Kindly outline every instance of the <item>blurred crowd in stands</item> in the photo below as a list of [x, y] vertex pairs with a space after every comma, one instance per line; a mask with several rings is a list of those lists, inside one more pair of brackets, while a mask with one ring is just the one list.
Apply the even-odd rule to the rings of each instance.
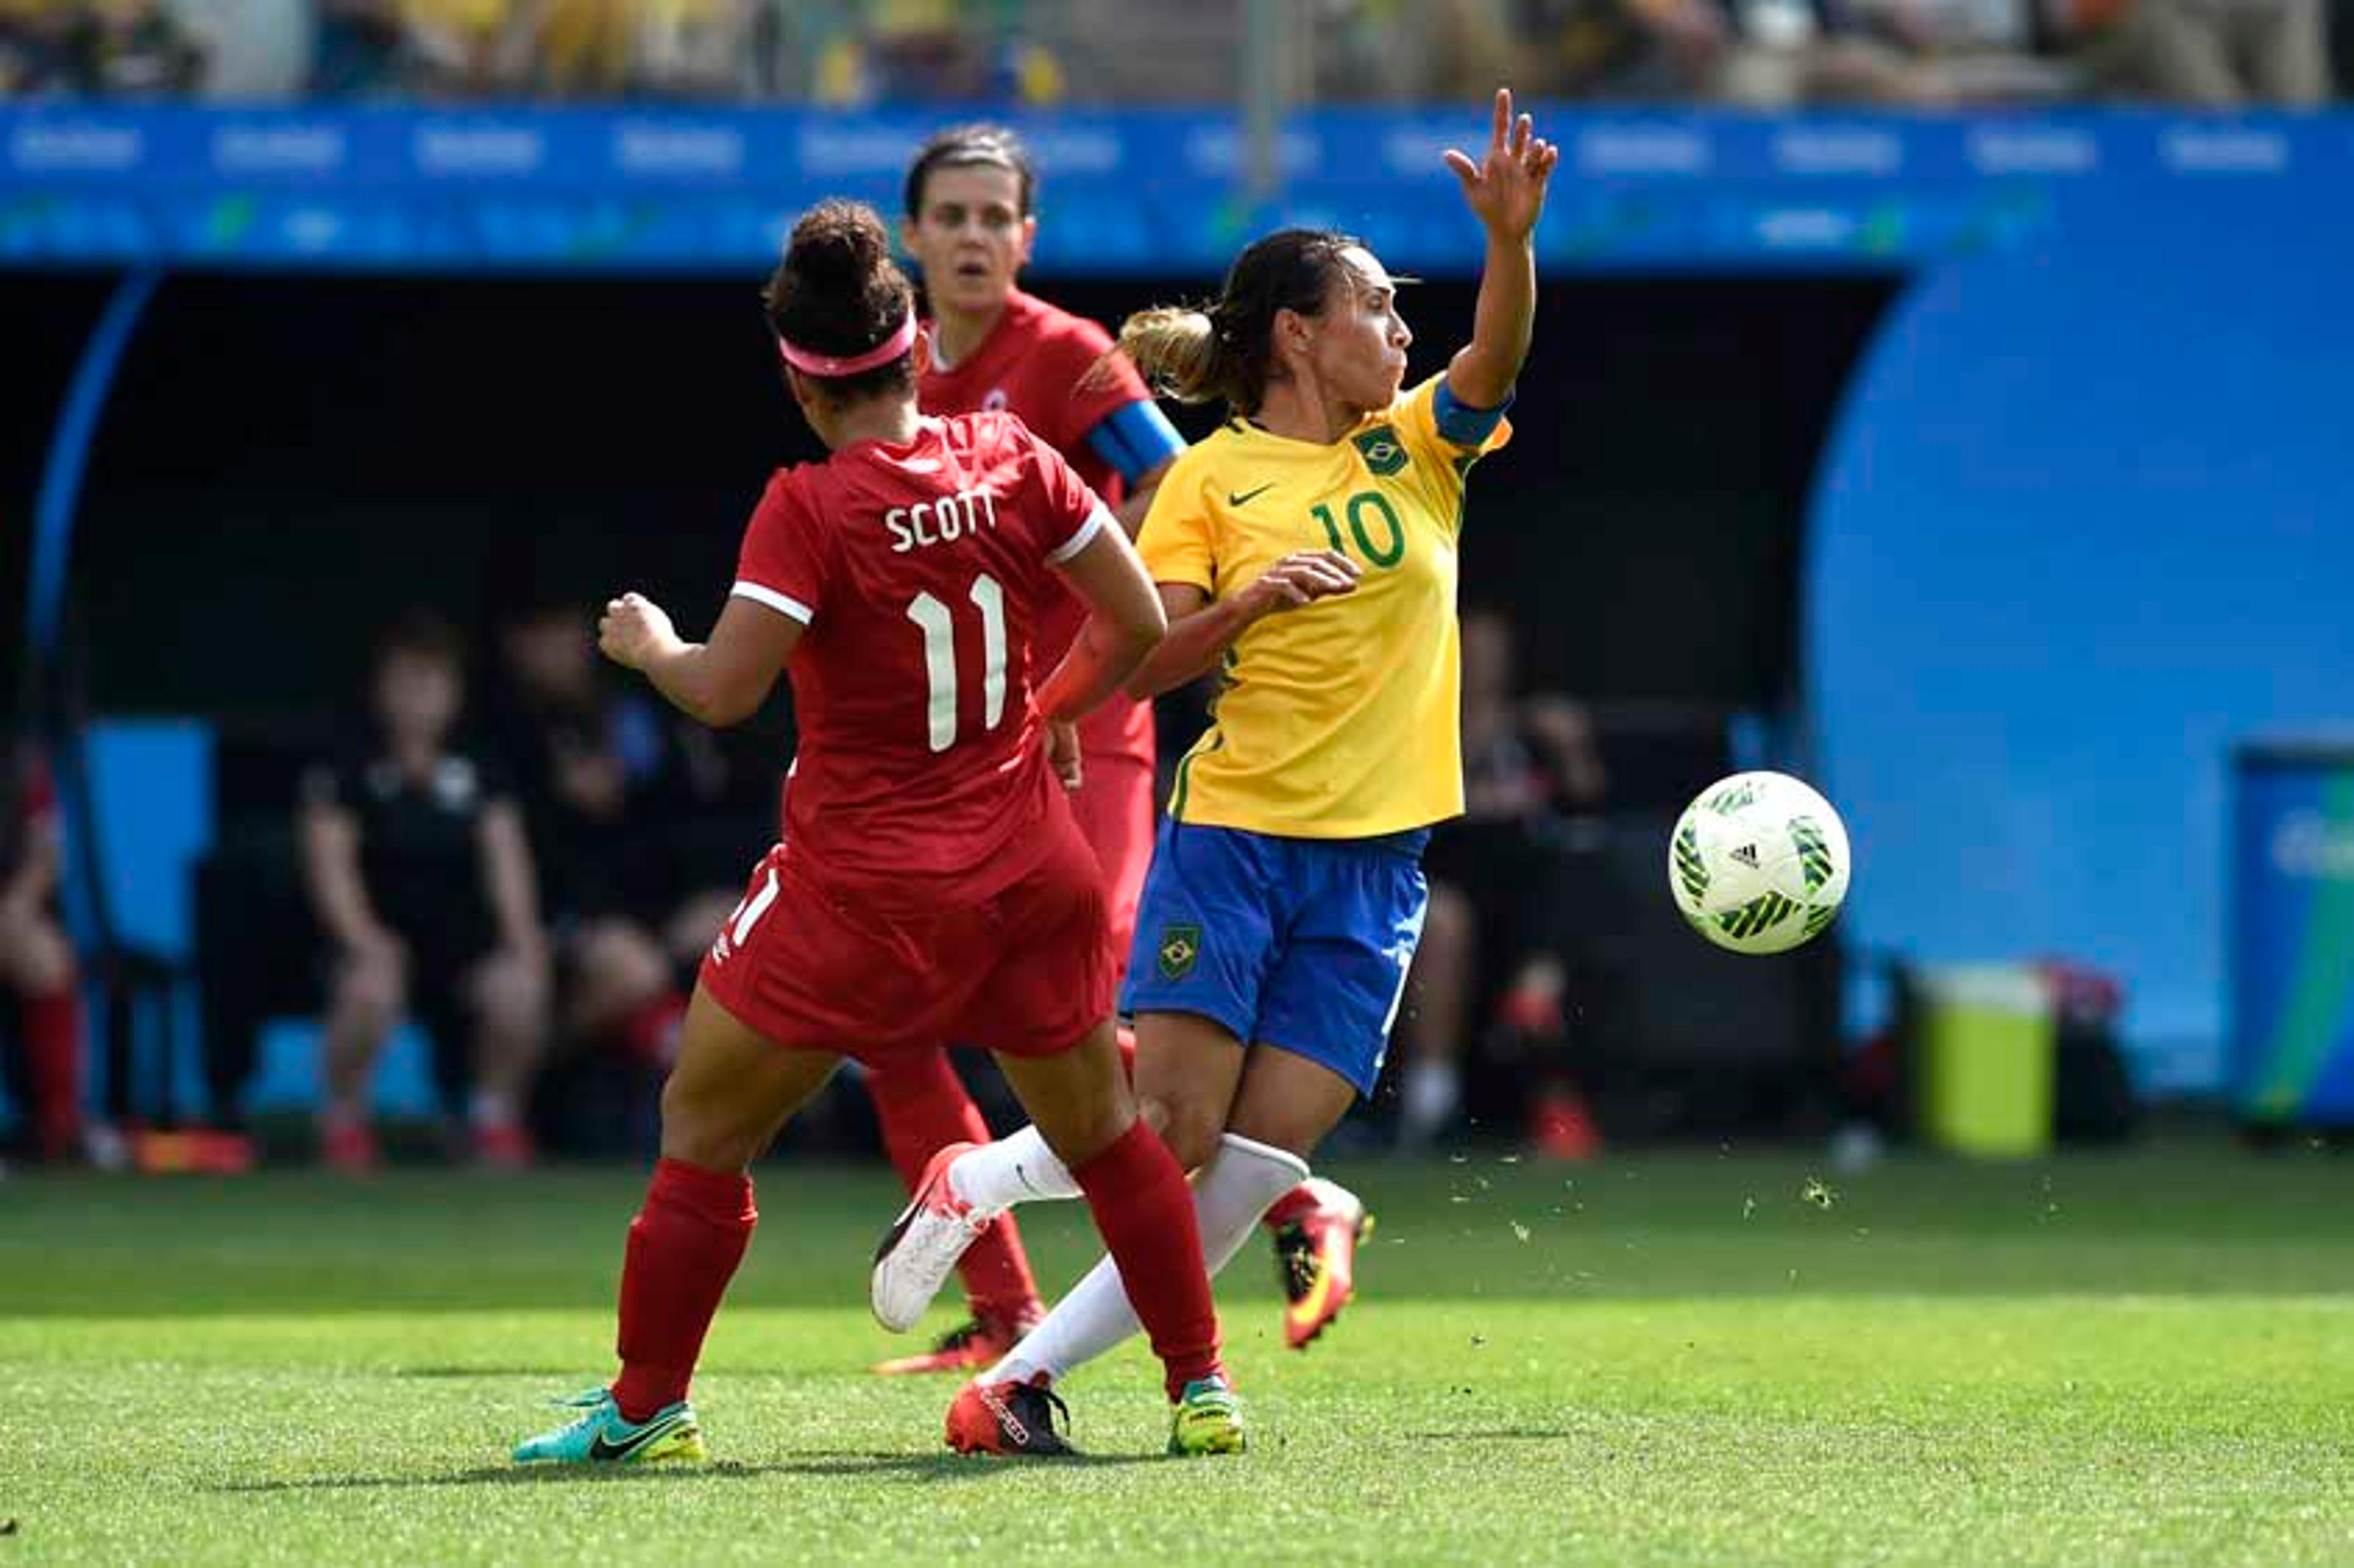
[[[0, 96], [214, 97], [235, 100], [801, 101], [851, 107], [884, 102], [1121, 103], [1230, 101], [1246, 78], [1263, 74], [1288, 103], [1462, 101], [1505, 79], [1532, 98], [1613, 102], [1704, 101], [1767, 108], [1818, 104], [1931, 107], [2104, 100], [2217, 107], [2317, 104], [2347, 80], [2354, 0], [0, 0]], [[1265, 73], [1238, 68], [1246, 50], [1267, 56]]]
[[[599, 659], [577, 597], [517, 599], [493, 629], [469, 638], [430, 613], [411, 612], [382, 630], [338, 741], [287, 753], [264, 821], [229, 825], [194, 878], [208, 1131], [173, 1134], [164, 1159], [185, 1158], [187, 1138], [266, 1136], [274, 1153], [356, 1171], [418, 1152], [494, 1167], [644, 1151], [696, 965], [773, 832], [786, 746], [770, 726], [717, 734], [687, 721]], [[1560, 694], [1522, 690], [1509, 621], [1479, 609], [1464, 618], [1467, 817], [1437, 832], [1428, 854], [1433, 905], [1382, 1097], [1350, 1129], [1359, 1146], [1457, 1147], [1466, 1137], [1579, 1159], [1599, 1147], [1585, 1099], [1597, 1074], [1598, 931], [1613, 898], [1594, 885], [1611, 782], [1587, 710]], [[22, 748], [0, 775], [0, 1054], [16, 1158], [106, 1163], [143, 1156], [111, 1125], [140, 1121], [158, 1086], [90, 1091], [111, 1008], [83, 1016], [81, 982], [119, 971], [120, 958], [76, 949], [63, 914], [60, 795], [37, 751]], [[316, 1066], [311, 1103], [251, 1118], [263, 1034], [296, 1020]], [[384, 1050], [404, 1021], [421, 1029], [435, 1117], [387, 1126], [377, 1102]], [[801, 1135], [844, 1153], [874, 1147], [864, 1095], [836, 1093]], [[1204, 718], [1199, 691], [1164, 703], [1164, 764], [1172, 764]], [[970, 1055], [965, 1073], [986, 1105], [1012, 1112], [984, 1058]], [[122, 1057], [112, 1074], [155, 1075], [154, 1054]], [[1638, 834], [1641, 868], [1652, 871], [1653, 823]]]

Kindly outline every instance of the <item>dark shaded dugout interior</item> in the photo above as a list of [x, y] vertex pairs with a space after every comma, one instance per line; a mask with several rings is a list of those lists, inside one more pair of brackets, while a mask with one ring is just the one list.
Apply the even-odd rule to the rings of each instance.
[[[640, 585], [667, 600], [690, 631], [707, 621], [729, 579], [738, 532], [769, 468], [814, 454], [780, 387], [757, 302], [759, 281], [246, 276], [167, 279], [125, 356], [90, 462], [73, 567], [74, 614], [94, 711], [201, 712], [247, 726], [334, 708], [357, 685], [369, 630], [415, 602], [479, 628], [531, 577], [578, 592], [585, 613], [613, 586]], [[1525, 627], [1532, 676], [1599, 699], [1773, 706], [1792, 684], [1802, 514], [1815, 460], [1847, 374], [1897, 285], [1888, 279], [1548, 280], [1511, 448], [1476, 475], [1463, 561], [1465, 601], [1505, 606]], [[97, 275], [10, 275], [1, 289], [0, 472], [8, 516], [28, 517], [45, 448], [77, 353], [111, 281]], [[1447, 280], [1407, 291], [1416, 375], [1433, 372], [1468, 333], [1475, 286]], [[1097, 319], [1203, 289], [1204, 280], [1044, 281], [1040, 290]], [[0, 589], [21, 607], [25, 551], [11, 547]]]
[[[295, 772], [357, 715], [370, 637], [400, 609], [425, 603], [474, 631], [483, 655], [501, 607], [553, 589], [578, 599], [585, 620], [615, 588], [642, 587], [700, 631], [722, 600], [745, 518], [772, 466], [816, 455], [782, 388], [758, 304], [758, 281], [241, 277], [167, 280], [129, 349], [92, 456], [73, 567], [71, 626], [90, 711], [196, 714], [212, 719], [221, 849], [197, 885], [209, 1037], [249, 1040], [252, 1018], [303, 1010], [276, 958], [310, 939], [285, 827]], [[1597, 701], [1612, 791], [1611, 832], [1581, 866], [1573, 901], [1582, 920], [1610, 932], [1606, 988], [1579, 992], [1595, 1023], [1596, 1101], [1613, 1129], [1769, 1120], [1828, 1080], [1837, 953], [1823, 943], [1805, 963], [1758, 967], [1703, 948], [1657, 893], [1660, 839], [1674, 808], [1725, 763], [1724, 714], [1784, 708], [1795, 689], [1803, 524], [1817, 457], [1854, 363], [1900, 284], [1892, 279], [1581, 279], [1547, 281], [1511, 447], [1475, 473], [1462, 560], [1465, 599], [1515, 614], [1531, 677]], [[113, 281], [91, 274], [0, 281], [0, 493], [8, 523], [0, 591], [23, 605], [25, 518], [73, 363]], [[1447, 281], [1407, 291], [1416, 374], [1434, 373], [1469, 332], [1474, 285]], [[1099, 320], [1205, 288], [1204, 280], [1041, 281], [1042, 291]], [[790, 719], [777, 702], [742, 740], [782, 762]], [[1163, 705], [1164, 756], [1191, 736], [1198, 708]], [[767, 830], [765, 808], [740, 833], [754, 845]]]

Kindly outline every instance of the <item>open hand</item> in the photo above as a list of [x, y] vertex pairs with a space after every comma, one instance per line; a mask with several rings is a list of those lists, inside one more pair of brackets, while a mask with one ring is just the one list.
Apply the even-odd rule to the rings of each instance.
[[599, 647], [607, 657], [628, 668], [642, 669], [656, 652], [677, 641], [673, 626], [665, 610], [638, 593], [629, 592], [609, 601], [599, 625]]
[[1508, 240], [1524, 240], [1531, 235], [1542, 213], [1549, 179], [1559, 160], [1559, 147], [1534, 136], [1532, 117], [1524, 113], [1515, 116], [1511, 89], [1500, 89], [1495, 95], [1490, 142], [1483, 158], [1475, 162], [1468, 154], [1449, 148], [1443, 156], [1463, 188], [1466, 202], [1491, 235]]
[[1243, 599], [1255, 618], [1281, 610], [1301, 607], [1324, 598], [1352, 593], [1357, 586], [1362, 568], [1345, 555], [1332, 550], [1302, 551], [1285, 556], [1243, 590]]

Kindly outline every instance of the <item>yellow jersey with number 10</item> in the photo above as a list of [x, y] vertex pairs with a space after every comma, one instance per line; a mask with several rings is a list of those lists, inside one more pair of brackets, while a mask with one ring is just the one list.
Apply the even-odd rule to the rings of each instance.
[[[1440, 405], [1443, 377], [1432, 376], [1330, 445], [1286, 439], [1235, 420], [1179, 456], [1158, 489], [1138, 542], [1144, 563], [1156, 581], [1193, 585], [1217, 599], [1242, 590], [1288, 554], [1337, 548], [1363, 568], [1355, 592], [1267, 615], [1246, 629], [1227, 652], [1211, 727], [1179, 765], [1168, 808], [1174, 820], [1303, 839], [1365, 838], [1415, 829], [1462, 812], [1457, 550], [1466, 475], [1473, 461], [1510, 440], [1509, 422]], [[1477, 440], [1451, 440], [1443, 423]]]

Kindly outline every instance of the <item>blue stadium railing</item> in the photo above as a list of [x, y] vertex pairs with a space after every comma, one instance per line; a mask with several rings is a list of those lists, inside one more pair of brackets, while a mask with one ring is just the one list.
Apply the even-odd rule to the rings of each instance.
[[[891, 205], [907, 156], [929, 128], [970, 111], [848, 115], [811, 111], [243, 109], [50, 104], [0, 107], [0, 266], [73, 264], [390, 270], [524, 269], [742, 273], [773, 258], [786, 216], [821, 195], [846, 193]], [[2216, 200], [2250, 214], [2338, 212], [2354, 166], [2354, 117], [2217, 118], [2123, 111], [2026, 116], [1766, 118], [1705, 112], [1611, 113], [1539, 110], [1564, 146], [1566, 172], [1540, 239], [1553, 267], [1902, 268], [1941, 256], [2027, 247], [2067, 225], [2162, 203]], [[1322, 111], [1288, 120], [1278, 141], [1278, 190], [1248, 190], [1243, 131], [1228, 113], [1142, 111], [1018, 119], [1047, 173], [1042, 269], [1056, 272], [1196, 273], [1220, 269], [1243, 236], [1276, 221], [1331, 221], [1364, 234], [1394, 264], [1440, 273], [1470, 270], [1479, 255], [1437, 154], [1485, 133], [1478, 117], [1460, 112]]]

